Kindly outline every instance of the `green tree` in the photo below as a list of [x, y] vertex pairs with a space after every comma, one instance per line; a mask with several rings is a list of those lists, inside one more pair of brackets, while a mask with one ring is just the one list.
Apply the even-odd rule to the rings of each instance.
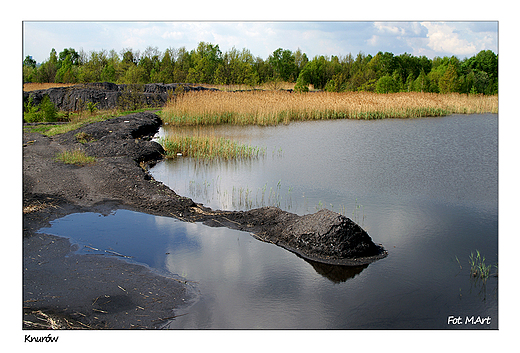
[[297, 76], [297, 68], [295, 60], [295, 57], [290, 50], [278, 48], [269, 56], [268, 61], [273, 69], [274, 74], [273, 78], [279, 77], [281, 80], [289, 82], [294, 82]]
[[110, 63], [107, 64], [107, 65], [103, 67], [100, 77], [101, 81], [112, 82], [116, 82], [116, 70], [114, 65]]
[[381, 77], [377, 82], [375, 91], [378, 93], [393, 93], [398, 92], [398, 86], [395, 81], [393, 77], [388, 75], [384, 75], [386, 76]]
[[327, 83], [324, 88], [325, 91], [332, 92], [341, 92], [346, 90], [348, 80], [347, 78], [347, 74], [344, 72], [340, 72], [336, 74], [327, 82]]
[[191, 56], [193, 65], [189, 68], [187, 77], [186, 78], [189, 82], [198, 83], [214, 83], [214, 72], [217, 70], [218, 66], [222, 64], [222, 53], [220, 50], [218, 45], [214, 45], [210, 43], [200, 42], [196, 51], [192, 51]]
[[106, 59], [107, 59], [106, 64], [102, 69], [101, 78], [103, 81], [114, 82], [114, 83], [119, 81], [118, 69], [120, 65], [121, 61], [116, 51], [113, 49], [107, 54]]
[[498, 94], [498, 56], [489, 50], [482, 50], [476, 55], [463, 61], [460, 66], [462, 74], [466, 76], [462, 79], [461, 91], [467, 93], [471, 92], [475, 93], [494, 94]]
[[175, 63], [174, 52], [172, 48], [168, 48], [164, 53], [159, 64], [159, 70], [156, 77], [152, 82], [161, 82], [166, 84], [169, 83], [173, 83], [173, 76], [175, 67]]
[[148, 77], [147, 79], [147, 74], [145, 68], [142, 66], [132, 65], [126, 70], [124, 75], [122, 79], [122, 82], [126, 84], [143, 84], [147, 83]]
[[64, 83], [73, 83], [77, 82], [77, 73], [76, 66], [73, 65], [72, 55], [68, 54], [61, 64], [60, 68], [56, 71], [55, 82]]
[[107, 72], [104, 68], [108, 65], [109, 61], [105, 50], [98, 51], [100, 52], [92, 51], [89, 53], [87, 61], [82, 65], [79, 71], [80, 81], [83, 82], [98, 82], [102, 81], [103, 72], [106, 76]]
[[440, 77], [438, 85], [439, 87], [439, 91], [440, 93], [444, 93], [457, 92], [458, 88], [458, 76], [455, 68], [452, 64], [448, 64], [448, 66], [445, 71], [443, 75]]
[[139, 51], [134, 52], [131, 48], [126, 48], [121, 51], [122, 58], [121, 63], [126, 66], [137, 65], [137, 64], [139, 60]]
[[55, 80], [56, 73], [58, 69], [58, 59], [56, 51], [53, 47], [50, 53], [49, 59], [40, 66], [36, 74], [37, 82], [46, 83], [54, 82]]
[[[316, 56], [302, 69], [298, 78], [300, 85], [307, 85], [312, 84], [315, 89], [324, 89], [327, 84], [327, 82], [333, 78], [335, 74], [339, 73], [341, 69], [341, 65], [339, 64], [339, 60], [336, 60], [335, 63], [331, 63], [325, 56]], [[337, 72], [333, 69], [335, 68], [339, 71]], [[329, 87], [333, 86], [332, 82]]]
[[173, 76], [173, 82], [180, 83], [189, 81], [186, 79], [193, 60], [191, 53], [187, 51], [185, 47], [182, 47], [175, 51], [175, 55], [172, 56], [175, 58], [175, 64]]
[[61, 52], [59, 54], [59, 60], [60, 64], [64, 62], [65, 61], [68, 56], [71, 64], [72, 65], [79, 65], [80, 55], [72, 48], [66, 48]]
[[380, 71], [379, 75], [382, 76], [388, 76], [392, 75], [395, 70], [397, 70], [399, 63], [398, 65], [398, 60], [394, 55], [393, 53], [387, 52], [381, 53], [383, 52], [378, 52], [377, 56], [379, 57], [379, 71]]
[[424, 70], [421, 70], [421, 71], [419, 75], [416, 79], [413, 84], [413, 91], [420, 92], [426, 92], [428, 91], [429, 83], [427, 77], [427, 76]]
[[413, 75], [413, 74], [410, 73], [407, 78], [403, 88], [404, 91], [409, 92], [413, 91], [414, 90], [413, 88], [415, 79]]
[[421, 59], [413, 56], [407, 52], [396, 57], [397, 61], [397, 66], [396, 70], [401, 78], [402, 81], [408, 80], [408, 77], [411, 75], [412, 76], [410, 80], [415, 80], [420, 73], [422, 67], [421, 64]]
[[258, 83], [259, 79], [258, 75], [255, 70], [255, 59], [251, 52], [245, 48], [239, 51], [234, 47], [224, 54], [222, 64], [217, 68], [216, 79], [216, 83], [225, 84], [246, 84], [252, 86]]
[[37, 69], [36, 68], [36, 61], [30, 56], [26, 56], [26, 57], [23, 62], [23, 82], [32, 82], [36, 80], [36, 73]]
[[27, 55], [24, 60], [23, 63], [23, 65], [34, 69], [36, 68], [36, 62], [32, 57], [32, 56]]
[[298, 48], [294, 53], [294, 60], [296, 67], [295, 77], [298, 78], [301, 71], [309, 61], [309, 60], [306, 54], [302, 52], [300, 48]]
[[347, 90], [352, 91], [374, 91], [377, 82], [376, 75], [374, 68], [377, 65], [372, 65], [368, 71], [367, 67], [373, 57], [370, 55], [366, 55], [360, 51], [352, 63], [351, 75], [348, 83]]
[[474, 64], [472, 65], [475, 70], [481, 71], [485, 72], [488, 76], [490, 80], [495, 80], [498, 76], [498, 56], [490, 50], [481, 50], [475, 57]]
[[156, 77], [158, 72], [160, 71], [160, 56], [161, 54], [157, 47], [153, 47], [149, 46], [145, 50], [138, 63], [137, 66], [142, 68], [144, 71], [144, 83], [154, 82], [151, 78], [152, 76]]

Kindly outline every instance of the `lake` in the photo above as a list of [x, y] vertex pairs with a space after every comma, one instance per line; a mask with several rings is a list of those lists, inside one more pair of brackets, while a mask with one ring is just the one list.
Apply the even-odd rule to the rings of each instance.
[[[191, 280], [200, 294], [196, 301], [176, 314], [188, 314], [171, 321], [169, 328], [327, 328], [335, 329], [474, 328], [482, 329], [498, 328], [498, 277], [492, 276], [485, 280], [470, 276], [469, 256], [479, 250], [492, 274], [498, 271], [498, 192], [498, 117], [495, 113], [415, 119], [398, 119], [374, 121], [340, 120], [293, 123], [275, 127], [237, 126], [222, 126], [199, 128], [161, 128], [160, 136], [180, 130], [197, 130], [265, 148], [265, 154], [257, 159], [241, 161], [202, 162], [183, 157], [160, 162], [149, 172], [178, 193], [215, 209], [240, 210], [271, 205], [302, 215], [326, 208], [343, 214], [362, 225], [376, 243], [382, 243], [389, 253], [388, 257], [364, 267], [352, 268], [311, 263], [275, 245], [260, 242], [247, 233], [122, 210], [104, 216], [92, 213], [74, 214], [55, 221], [41, 232], [69, 237], [74, 242], [100, 249], [112, 249], [156, 270]], [[454, 324], [449, 317], [463, 317], [463, 325]], [[80, 252], [87, 253], [94, 250], [80, 246]], [[482, 325], [476, 318], [489, 318]]]

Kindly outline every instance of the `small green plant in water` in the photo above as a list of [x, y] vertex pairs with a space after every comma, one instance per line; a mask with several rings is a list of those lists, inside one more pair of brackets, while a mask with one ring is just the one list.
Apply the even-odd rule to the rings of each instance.
[[469, 257], [470, 271], [472, 277], [484, 279], [484, 280], [488, 278], [490, 274], [491, 265], [485, 265], [485, 257], [481, 255], [477, 249], [475, 255], [472, 251]]
[[[364, 206], [358, 204], [358, 200], [356, 197], [355, 202], [355, 204], [354, 209], [352, 215], [352, 220], [356, 223], [360, 224], [360, 215], [361, 217], [361, 226], [364, 226], [365, 215], [364, 212]], [[362, 217], [360, 214], [359, 210], [361, 210], [362, 214]]]

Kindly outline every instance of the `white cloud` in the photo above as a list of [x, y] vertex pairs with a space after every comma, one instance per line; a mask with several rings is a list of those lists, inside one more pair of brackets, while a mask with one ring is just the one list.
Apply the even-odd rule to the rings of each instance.
[[166, 32], [165, 32], [160, 36], [164, 39], [170, 39], [179, 40], [183, 38], [184, 36], [184, 34], [182, 32], [178, 31], [168, 31]]
[[395, 36], [402, 36], [406, 34], [406, 30], [402, 27], [391, 23], [376, 22], [375, 21], [374, 26], [378, 31], [383, 33], [385, 34], [389, 34]]
[[461, 38], [460, 32], [456, 31], [454, 24], [448, 23], [441, 23], [423, 22], [422, 25], [428, 29], [428, 35], [427, 33], [428, 41], [427, 46], [437, 53], [442, 53], [454, 55], [473, 55], [477, 50], [475, 43], [469, 41], [465, 38]]
[[377, 47], [380, 43], [380, 37], [376, 35], [372, 35], [372, 37], [366, 42], [370, 45], [374, 47]]
[[202, 21], [182, 22], [130, 22], [24, 22], [24, 52], [41, 62], [47, 59], [51, 48], [55, 48], [58, 52], [66, 48], [84, 49], [84, 52], [115, 49], [117, 53], [126, 48], [142, 51], [148, 46], [157, 47], [162, 53], [168, 48], [179, 48], [184, 47], [188, 50], [196, 49], [200, 41], [218, 44], [223, 53], [233, 47], [249, 49], [253, 55], [266, 59], [277, 47], [294, 51], [300, 48], [311, 60], [315, 55], [339, 56], [361, 52], [374, 55], [379, 51], [387, 51], [399, 55], [406, 52], [416, 55], [425, 55], [429, 57], [449, 55], [466, 56], [474, 55], [481, 50], [490, 49], [496, 52], [498, 39], [498, 22], [448, 22], [444, 23], [428, 22], [354, 22], [338, 21], [310, 22], [209, 22]]

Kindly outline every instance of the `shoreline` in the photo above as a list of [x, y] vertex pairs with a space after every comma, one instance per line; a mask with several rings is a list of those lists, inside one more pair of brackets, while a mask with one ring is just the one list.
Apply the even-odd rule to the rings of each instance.
[[[164, 149], [151, 139], [163, 123], [155, 113], [143, 112], [86, 125], [73, 131], [51, 137], [35, 133], [23, 133], [23, 289], [24, 329], [32, 328], [38, 321], [36, 313], [42, 312], [57, 318], [65, 318], [64, 328], [108, 328], [112, 329], [141, 328], [160, 328], [164, 318], [174, 319], [175, 311], [197, 298], [184, 281], [156, 274], [145, 267], [109, 257], [74, 254], [74, 246], [66, 239], [36, 232], [51, 221], [71, 213], [94, 212], [105, 214], [118, 209], [124, 209], [191, 222], [201, 222], [208, 226], [229, 228], [248, 232], [256, 238], [276, 244], [302, 256], [327, 263], [346, 265], [365, 265], [388, 255], [381, 246], [374, 245], [366, 233], [360, 238], [357, 230], [358, 241], [371, 243], [371, 256], [356, 256], [356, 262], [350, 259], [330, 261], [330, 256], [322, 252], [316, 257], [306, 249], [287, 243], [277, 235], [283, 233], [288, 240], [291, 236], [289, 224], [301, 230], [314, 227], [310, 217], [302, 217], [274, 208], [264, 208], [247, 211], [225, 211], [213, 210], [177, 194], [161, 182], [155, 181], [146, 169], [163, 158]], [[70, 149], [78, 149], [95, 158], [95, 162], [82, 166], [71, 165], [56, 161], [56, 154]], [[331, 212], [322, 216], [325, 223], [338, 224], [346, 222]], [[79, 131], [92, 137], [90, 142], [81, 144], [76, 135]], [[157, 298], [145, 293], [158, 291]], [[171, 294], [159, 296], [160, 291]]]

